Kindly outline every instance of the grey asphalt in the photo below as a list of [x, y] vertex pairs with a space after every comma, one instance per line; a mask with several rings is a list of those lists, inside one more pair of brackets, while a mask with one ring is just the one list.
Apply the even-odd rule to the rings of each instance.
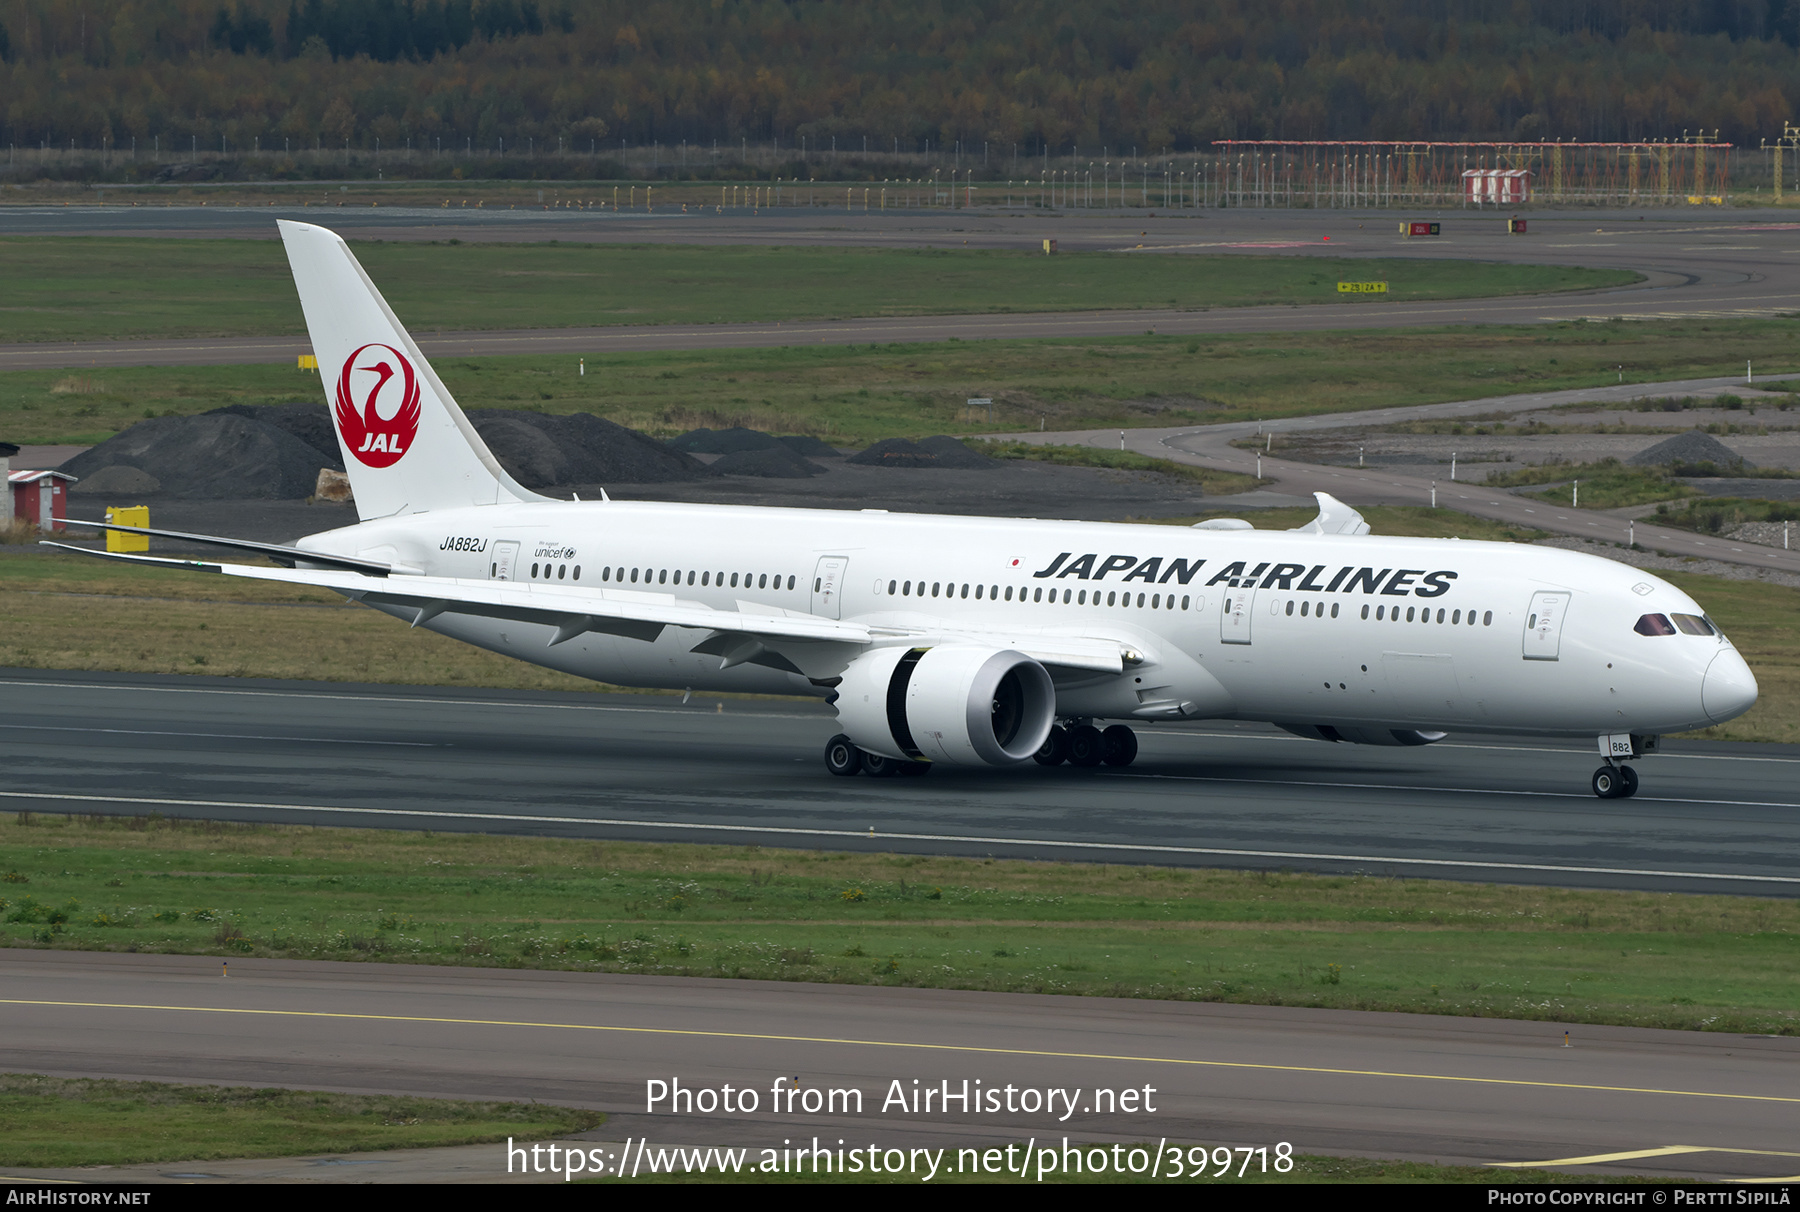
[[1388, 749], [1308, 742], [1265, 726], [1215, 723], [1139, 727], [1143, 752], [1130, 769], [941, 769], [920, 780], [839, 779], [825, 773], [820, 754], [836, 723], [828, 707], [803, 701], [556, 694], [11, 670], [0, 673], [0, 810], [176, 815], [193, 818], [1003, 856], [1021, 858], [1413, 875], [1520, 883], [1789, 896], [1800, 894], [1800, 798], [1792, 793], [1800, 747], [1672, 741], [1668, 753], [1638, 762], [1643, 788], [1632, 800], [1596, 800], [1587, 779], [1599, 762], [1590, 743], [1461, 736], [1428, 748]]
[[[1280, 458], [1282, 434], [1396, 424], [1405, 421], [1512, 414], [1569, 405], [1621, 403], [1644, 396], [1712, 395], [1744, 389], [1742, 375], [1536, 393], [1284, 419], [1276, 423], [1234, 422], [1200, 426], [1020, 433], [996, 436], [1003, 440], [1121, 449], [1192, 465], [1264, 476], [1269, 492], [1303, 499], [1320, 490], [1353, 505], [1438, 506], [1511, 524], [1623, 547], [1629, 543], [1675, 556], [1711, 560], [1800, 574], [1800, 553], [1631, 519], [1616, 513], [1553, 505], [1482, 484], [1450, 481], [1447, 469], [1327, 466]], [[1270, 454], [1234, 447], [1231, 442], [1259, 436], [1272, 439]], [[1764, 383], [1787, 382], [1800, 376], [1785, 375], [1763, 378]]]
[[[1580, 1026], [1566, 1039], [1556, 1023], [1227, 1005], [762, 982], [238, 959], [222, 977], [217, 958], [9, 950], [0, 951], [0, 1065], [11, 1071], [572, 1103], [610, 1113], [599, 1140], [767, 1148], [818, 1141], [828, 1149], [992, 1148], [1124, 1143], [1253, 1147], [1464, 1163], [1559, 1163], [1562, 1169], [1734, 1178], [1779, 1178], [1800, 1172], [1791, 1129], [1800, 1079], [1800, 1039]], [[751, 1113], [649, 1111], [647, 1082], [678, 1080], [689, 1088], [755, 1090], [759, 1106]], [[896, 1082], [902, 1091], [1017, 1088], [1011, 1113], [882, 1109]], [[772, 1089], [861, 1091], [862, 1107], [832, 1111], [772, 1110]], [[1022, 1111], [1023, 1089], [1072, 1091], [1073, 1112]], [[1137, 1090], [1142, 1110], [1096, 1111], [1096, 1090]], [[206, 1176], [206, 1162], [133, 1168], [139, 1177]], [[486, 1175], [503, 1176], [507, 1153], [489, 1149]], [[124, 1180], [134, 1175], [93, 1171], [58, 1176]], [[308, 1177], [286, 1162], [272, 1168], [291, 1181]], [[458, 1178], [480, 1181], [479, 1159]]]
[[[1469, 212], [1299, 211], [1072, 212], [1054, 215], [988, 210], [867, 214], [822, 209], [691, 215], [552, 211], [484, 212], [419, 209], [85, 207], [0, 207], [0, 235], [134, 235], [146, 238], [272, 238], [277, 217], [324, 223], [349, 238], [783, 244], [900, 247], [1035, 248], [1048, 236], [1069, 250], [1108, 249], [1127, 255], [1209, 254], [1443, 258], [1630, 268], [1645, 275], [1642, 284], [1617, 290], [1441, 302], [1383, 302], [1371, 296], [1344, 303], [1180, 311], [1157, 309], [875, 318], [766, 324], [711, 324], [414, 334], [427, 355], [596, 354], [618, 351], [1123, 335], [1283, 332], [1496, 323], [1527, 324], [1576, 319], [1770, 316], [1800, 309], [1800, 232], [1787, 211], [1685, 210], [1532, 212], [1530, 236], [1506, 236], [1502, 216]], [[292, 336], [0, 345], [0, 369], [127, 365], [239, 364], [288, 361], [311, 348], [299, 334]], [[1434, 241], [1399, 237], [1398, 218], [1441, 218], [1445, 234]]]

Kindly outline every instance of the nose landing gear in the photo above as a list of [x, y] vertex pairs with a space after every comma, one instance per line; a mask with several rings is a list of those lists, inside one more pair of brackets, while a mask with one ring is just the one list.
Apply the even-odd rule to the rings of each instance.
[[1594, 794], [1600, 798], [1628, 798], [1635, 794], [1639, 785], [1638, 775], [1631, 767], [1607, 765], [1595, 770], [1591, 781]]
[[1629, 798], [1638, 791], [1639, 777], [1632, 768], [1622, 764], [1623, 760], [1640, 758], [1657, 752], [1660, 746], [1660, 737], [1654, 734], [1605, 734], [1598, 738], [1599, 751], [1606, 764], [1595, 771], [1591, 781], [1593, 792], [1598, 798]]

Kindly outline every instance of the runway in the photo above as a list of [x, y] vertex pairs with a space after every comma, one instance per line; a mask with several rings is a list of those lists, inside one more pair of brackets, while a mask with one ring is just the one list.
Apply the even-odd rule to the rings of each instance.
[[922, 780], [833, 779], [819, 756], [836, 723], [825, 706], [800, 701], [531, 693], [12, 670], [0, 674], [0, 809], [493, 832], [1260, 869], [1285, 868], [1573, 886], [1788, 896], [1800, 894], [1800, 799], [1792, 791], [1800, 747], [1673, 741], [1667, 753], [1638, 763], [1644, 786], [1633, 800], [1602, 801], [1591, 796], [1592, 743], [1462, 736], [1427, 748], [1385, 749], [1308, 742], [1265, 726], [1212, 723], [1141, 727], [1142, 755], [1128, 770], [1025, 767], [1005, 770], [937, 770]]
[[[1048, 236], [1066, 250], [1108, 250], [1124, 255], [1221, 255], [1440, 258], [1625, 268], [1644, 274], [1645, 282], [1618, 290], [1437, 302], [1380, 302], [1372, 295], [1350, 303], [1177, 311], [1162, 309], [865, 318], [761, 324], [705, 324], [414, 334], [426, 355], [597, 355], [611, 352], [994, 339], [1283, 332], [1623, 318], [1766, 317], [1800, 309], [1800, 228], [1785, 211], [1536, 212], [1529, 237], [1508, 236], [1501, 217], [1464, 211], [1400, 217], [1396, 212], [1308, 211], [1100, 212], [1045, 215], [983, 210], [870, 215], [821, 209], [742, 214], [603, 214], [597, 212], [283, 208], [0, 207], [0, 237], [61, 235], [272, 239], [278, 217], [324, 224], [351, 239], [821, 245], [906, 248], [1035, 248]], [[247, 364], [290, 361], [311, 347], [301, 334], [286, 336], [0, 345], [0, 370], [93, 366]], [[1396, 217], [1442, 218], [1446, 234], [1435, 241], [1399, 237]]]
[[[1769, 1179], [1800, 1174], [1791, 1128], [1800, 1100], [1800, 1040], [1689, 1032], [1577, 1026], [1568, 1041], [1555, 1023], [1226, 1005], [759, 982], [237, 959], [225, 979], [213, 958], [0, 950], [0, 1064], [10, 1071], [574, 1103], [610, 1113], [602, 1140], [763, 1148], [819, 1144], [835, 1149], [1060, 1147], [1064, 1144], [1218, 1145], [1475, 1164], [1556, 1162], [1578, 1171]], [[754, 1111], [676, 1112], [648, 1107], [649, 1081], [758, 1093]], [[997, 1110], [910, 1101], [919, 1090], [966, 1089], [1001, 1095]], [[810, 1113], [776, 1103], [777, 1090], [798, 1088], [837, 1102]], [[1045, 1111], [1047, 1089], [1067, 1092]]]

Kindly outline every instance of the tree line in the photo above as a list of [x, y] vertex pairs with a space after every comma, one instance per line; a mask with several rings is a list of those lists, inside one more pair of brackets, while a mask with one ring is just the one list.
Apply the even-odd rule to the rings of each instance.
[[1779, 133], [1800, 93], [1800, 0], [1140, 0], [1130, 5], [1051, 0], [708, 0], [235, 0], [0, 0], [0, 138], [18, 147], [225, 146], [465, 147], [768, 143], [908, 152], [957, 146], [994, 155], [1138, 154], [1199, 149], [1218, 139], [1652, 139], [1706, 128], [1742, 145]]

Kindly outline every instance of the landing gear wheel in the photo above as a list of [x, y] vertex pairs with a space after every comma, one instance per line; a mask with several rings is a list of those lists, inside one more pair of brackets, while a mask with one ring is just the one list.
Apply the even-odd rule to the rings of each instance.
[[1628, 798], [1636, 794], [1639, 786], [1639, 778], [1634, 769], [1628, 766], [1620, 766], [1618, 771], [1622, 782], [1622, 788], [1619, 794], [1619, 798]]
[[876, 753], [862, 752], [861, 761], [863, 773], [874, 778], [890, 778], [899, 773], [903, 762]]
[[846, 735], [840, 734], [831, 738], [827, 743], [824, 753], [825, 763], [829, 772], [835, 776], [850, 777], [860, 772], [863, 765], [863, 754]]
[[1069, 759], [1070, 764], [1079, 767], [1097, 767], [1103, 761], [1103, 738], [1100, 730], [1091, 725], [1083, 724], [1071, 728], [1068, 733]]
[[1122, 767], [1130, 765], [1138, 754], [1138, 742], [1133, 729], [1123, 725], [1114, 725], [1106, 728], [1102, 733], [1102, 761], [1109, 766]]
[[1068, 760], [1069, 754], [1068, 734], [1064, 728], [1059, 725], [1053, 725], [1040, 749], [1034, 755], [1034, 759], [1038, 764], [1046, 766], [1057, 766]]
[[1603, 766], [1595, 771], [1591, 780], [1593, 792], [1597, 797], [1605, 799], [1620, 798], [1627, 794], [1625, 790], [1626, 782], [1621, 770], [1612, 766]]

